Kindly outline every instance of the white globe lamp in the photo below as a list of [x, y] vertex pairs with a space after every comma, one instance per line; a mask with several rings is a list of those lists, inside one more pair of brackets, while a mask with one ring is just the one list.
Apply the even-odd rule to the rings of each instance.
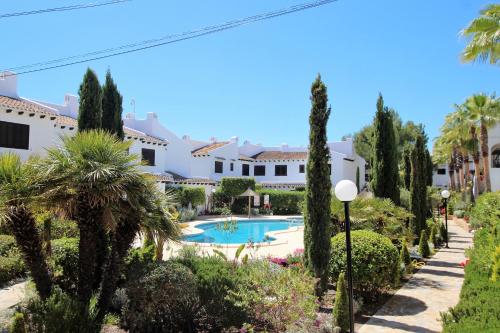
[[349, 202], [353, 201], [356, 197], [358, 193], [358, 190], [354, 182], [353, 182], [349, 180], [340, 180], [335, 187], [335, 194], [338, 199], [343, 202]]

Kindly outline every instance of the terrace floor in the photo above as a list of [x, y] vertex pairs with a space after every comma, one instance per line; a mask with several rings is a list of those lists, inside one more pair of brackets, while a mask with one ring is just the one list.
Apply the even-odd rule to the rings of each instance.
[[464, 276], [464, 269], [459, 265], [465, 258], [464, 251], [472, 245], [472, 235], [452, 221], [449, 221], [449, 248], [442, 248], [427, 262], [425, 266], [413, 275], [408, 282], [397, 291], [357, 332], [362, 333], [386, 333], [401, 332], [424, 333], [435, 333], [443, 331], [440, 319], [440, 313], [457, 304]]

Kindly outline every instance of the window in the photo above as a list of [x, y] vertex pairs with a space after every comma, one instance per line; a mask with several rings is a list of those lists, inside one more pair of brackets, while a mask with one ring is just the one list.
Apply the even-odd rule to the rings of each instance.
[[305, 173], [305, 166], [306, 165], [303, 164], [299, 165], [299, 173]]
[[493, 150], [492, 155], [492, 168], [500, 168], [500, 148], [497, 148]]
[[440, 169], [437, 169], [437, 174], [440, 175], [445, 175], [446, 173], [446, 169], [442, 168], [438, 168]]
[[230, 164], [230, 171], [234, 171], [234, 164], [232, 161]]
[[275, 165], [275, 176], [287, 176], [287, 165]]
[[255, 166], [254, 167], [254, 176], [265, 176], [265, 165], [257, 165]]
[[30, 129], [29, 125], [0, 121], [0, 147], [8, 148], [21, 149], [29, 150], [29, 139]]
[[242, 175], [245, 176], [249, 176], [249, 164], [242, 164]]
[[223, 173], [223, 162], [219, 161], [215, 161], [215, 173]]
[[154, 149], [150, 149], [142, 148], [142, 161], [147, 163], [145, 164], [149, 166], [154, 166], [155, 164], [155, 151]]

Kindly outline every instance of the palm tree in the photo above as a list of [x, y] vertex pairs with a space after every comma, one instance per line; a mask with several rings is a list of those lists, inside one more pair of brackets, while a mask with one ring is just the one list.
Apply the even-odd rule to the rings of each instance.
[[489, 193], [491, 190], [491, 183], [489, 171], [489, 158], [488, 135], [488, 129], [496, 124], [500, 119], [500, 100], [493, 95], [488, 97], [486, 94], [477, 94], [468, 98], [464, 104], [464, 106], [468, 113], [469, 119], [476, 124], [480, 129], [480, 143], [483, 160], [483, 167], [486, 189]]
[[481, 11], [481, 16], [473, 20], [461, 33], [462, 35], [470, 38], [471, 39], [462, 54], [462, 60], [466, 62], [474, 61], [478, 59], [482, 61], [488, 60], [492, 64], [496, 64], [500, 59], [500, 4], [491, 4]]
[[52, 287], [51, 275], [45, 259], [45, 255], [42, 249], [42, 241], [36, 226], [36, 222], [30, 206], [33, 198], [36, 194], [38, 186], [37, 181], [39, 179], [29, 164], [22, 164], [18, 156], [11, 153], [0, 155], [0, 222], [5, 223], [12, 232], [26, 264], [35, 283], [36, 288], [42, 300], [47, 299], [50, 295]]
[[[82, 304], [87, 308], [91, 295], [96, 289], [96, 281], [101, 282], [100, 304], [108, 304], [109, 291], [114, 292], [113, 286], [117, 284], [109, 274], [120, 275], [116, 271], [120, 268], [127, 251], [145, 218], [157, 213], [158, 208], [151, 203], [157, 193], [150, 189], [155, 187], [154, 181], [140, 170], [140, 159], [135, 155], [128, 155], [129, 142], [124, 142], [102, 130], [78, 132], [74, 137], [62, 137], [62, 146], [47, 150], [47, 158], [37, 165], [37, 171], [45, 179], [44, 187], [43, 203], [51, 209], [63, 212], [77, 222], [80, 231], [79, 248], [78, 297]], [[100, 260], [101, 248], [111, 248], [106, 260]], [[104, 231], [107, 237], [100, 237]]]

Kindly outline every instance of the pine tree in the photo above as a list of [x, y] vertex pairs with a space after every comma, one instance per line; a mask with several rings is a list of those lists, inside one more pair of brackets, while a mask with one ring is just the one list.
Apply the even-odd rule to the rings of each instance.
[[309, 120], [310, 127], [309, 142], [309, 156], [307, 164], [306, 205], [304, 217], [304, 242], [305, 262], [307, 266], [320, 281], [317, 287], [317, 294], [320, 295], [326, 290], [328, 281], [328, 267], [330, 256], [330, 239], [331, 235], [330, 218], [331, 184], [329, 164], [329, 150], [327, 144], [327, 124], [330, 113], [330, 109], [327, 104], [328, 102], [327, 89], [319, 74], [311, 88], [311, 101], [312, 105]]
[[422, 257], [426, 258], [430, 256], [430, 248], [429, 248], [427, 232], [426, 230], [422, 230], [421, 233], [419, 244], [419, 252]]
[[427, 189], [425, 172], [426, 166], [423, 138], [419, 136], [411, 153], [411, 180], [410, 189], [411, 203], [410, 201], [411, 211], [414, 216], [412, 220], [412, 226], [415, 236], [419, 236], [421, 232], [426, 226], [427, 200]]
[[94, 71], [88, 68], [79, 89], [79, 95], [80, 99], [78, 119], [78, 130], [81, 131], [101, 128], [102, 109], [101, 88], [97, 76]]
[[348, 332], [350, 328], [349, 315], [348, 300], [347, 291], [344, 273], [342, 271], [339, 275], [337, 282], [337, 286], [333, 311], [332, 313], [333, 317], [334, 325], [341, 328], [341, 332]]
[[124, 136], [123, 128], [122, 115], [123, 108], [122, 107], [122, 97], [118, 90], [109, 70], [108, 70], [106, 74], [106, 78], [105, 83], [102, 89], [102, 128], [116, 135], [123, 140]]
[[396, 138], [393, 119], [390, 110], [384, 106], [383, 96], [380, 94], [377, 102], [377, 110], [374, 121], [373, 145], [372, 186], [373, 192], [376, 197], [391, 199], [394, 203], [399, 204], [400, 200], [400, 195], [398, 185], [398, 180], [399, 176], [397, 155], [398, 149], [396, 142]]

